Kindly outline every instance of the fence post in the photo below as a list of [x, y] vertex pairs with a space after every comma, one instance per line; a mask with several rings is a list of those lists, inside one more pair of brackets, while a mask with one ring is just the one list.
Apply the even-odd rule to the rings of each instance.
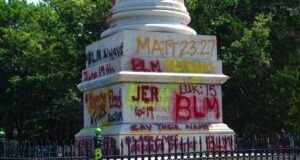
[[121, 148], [120, 153], [121, 151], [120, 155], [123, 156], [123, 147], [124, 147], [123, 143], [123, 139], [121, 139]]
[[135, 155], [134, 154], [135, 160], [137, 160], [137, 141], [138, 140], [134, 139], [134, 143]]
[[158, 150], [157, 139], [155, 139], [155, 160], [158, 160]]
[[183, 159], [184, 152], [183, 143], [183, 138], [182, 136], [180, 140], [181, 154], [181, 158]]
[[141, 144], [141, 148], [142, 160], [144, 156], [144, 138], [142, 138]]
[[179, 139], [175, 138], [175, 139], [174, 142], [175, 140], [174, 146], [175, 144], [175, 159], [177, 159], [177, 140]]
[[[130, 147], [131, 141], [129, 141], [127, 142], [128, 152], [127, 150], [128, 154], [126, 155], [128, 155], [128, 159], [130, 159], [131, 148]], [[150, 144], [150, 141], [149, 142]], [[149, 144], [149, 146], [150, 146], [150, 145]]]
[[[168, 155], [170, 156], [171, 149], [170, 148], [171, 142], [170, 144], [170, 139], [168, 139]], [[170, 158], [169, 156], [168, 158]]]
[[[202, 144], [202, 136], [199, 136], [199, 144], [200, 158], [202, 160], [203, 159], [203, 155]], [[196, 154], [194, 154], [194, 158], [196, 158]], [[195, 140], [195, 136], [194, 139]], [[193, 142], [195, 143], [195, 141]]]
[[[73, 141], [71, 139], [70, 144], [70, 156], [72, 160], [73, 158]], [[74, 150], [75, 150], [75, 149], [74, 148]]]
[[226, 134], [224, 138], [225, 138], [224, 144], [225, 142], [224, 146], [225, 144], [224, 151], [225, 149], [224, 157], [225, 155], [225, 160], [227, 160], [228, 155], [227, 146], [227, 137]]
[[212, 143], [213, 141], [213, 147], [212, 152], [213, 160], [215, 160], [215, 136], [211, 136], [213, 137]]
[[208, 141], [208, 137], [206, 137], [206, 154], [205, 152], [206, 158], [208, 160], [209, 159], [209, 155], [208, 144], [209, 146]]
[[190, 148], [189, 150], [190, 146], [189, 135], [187, 138], [187, 159], [189, 160], [190, 158]]
[[[162, 153], [162, 157], [165, 157], [164, 156], [164, 139], [162, 137], [161, 147]], [[162, 158], [162, 159], [163, 159], [164, 158]]]
[[220, 160], [221, 154], [221, 136], [219, 136], [218, 139], [218, 146], [219, 144], [218, 148], [219, 152], [218, 150], [218, 157]]
[[[231, 160], [233, 160], [234, 154], [234, 150], [233, 152], [234, 147], [232, 146], [234, 146], [236, 142], [234, 142], [235, 135], [233, 135], [232, 137], [231, 135], [230, 142], [231, 143], [230, 148]], [[235, 149], [236, 149], [236, 148], [235, 147]]]
[[[196, 156], [196, 140], [194, 135], [193, 140], [193, 157], [195, 160]], [[202, 153], [200, 150], [200, 156], [202, 160]], [[200, 135], [200, 139], [201, 141], [201, 137]]]

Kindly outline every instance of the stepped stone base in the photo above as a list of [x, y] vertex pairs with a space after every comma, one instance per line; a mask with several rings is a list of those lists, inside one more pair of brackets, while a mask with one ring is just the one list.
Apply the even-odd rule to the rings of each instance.
[[[191, 151], [197, 151], [234, 149], [234, 131], [230, 129], [227, 125], [222, 123], [216, 124], [181, 123], [177, 123], [175, 124], [125, 124], [108, 126], [103, 128], [103, 133], [102, 133], [104, 145], [103, 154], [114, 155], [124, 155], [128, 154], [132, 155], [145, 153], [143, 154], [168, 153], [177, 153]], [[92, 128], [88, 128], [81, 130], [76, 136], [76, 140], [79, 141], [83, 139], [90, 139], [95, 136]]]
[[77, 86], [84, 94], [84, 128], [76, 136], [76, 155], [83, 155], [87, 153], [93, 156], [95, 134], [93, 126], [100, 125], [102, 129], [103, 145], [103, 154], [116, 155], [149, 154], [168, 152], [173, 153], [185, 152], [189, 150], [202, 151], [234, 148], [234, 132], [223, 121], [221, 86], [229, 78], [222, 73], [222, 62], [217, 60], [216, 36], [194, 35], [185, 35], [173, 33], [166, 33], [125, 30], [112, 35], [102, 40], [93, 43], [86, 48], [87, 61], [86, 68], [82, 73], [82, 83]]

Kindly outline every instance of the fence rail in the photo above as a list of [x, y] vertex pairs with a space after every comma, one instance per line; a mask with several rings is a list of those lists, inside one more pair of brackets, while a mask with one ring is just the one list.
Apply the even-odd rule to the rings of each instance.
[[[231, 160], [287, 160], [300, 160], [300, 140], [299, 136], [285, 135], [276, 135], [274, 136], [252, 136], [250, 137], [242, 136], [231, 138], [232, 142], [229, 143], [236, 144], [232, 147], [227, 147], [229, 142], [225, 141], [225, 145], [222, 149], [221, 144], [221, 138], [219, 138], [219, 144], [214, 141], [210, 148], [202, 148], [202, 142], [207, 144], [203, 146], [209, 146], [209, 139], [201, 141], [201, 137], [196, 144], [195, 137], [190, 140], [187, 140], [188, 147], [184, 146], [185, 144], [182, 139], [178, 142], [166, 141], [162, 140], [159, 144], [155, 142], [152, 146], [149, 142], [141, 140], [138, 150], [137, 142], [125, 143], [121, 142], [121, 147], [118, 153], [113, 152], [112, 146], [109, 141], [103, 140], [101, 147], [102, 151], [102, 159], [107, 160], [127, 160], [131, 159], [136, 160], [167, 160], [184, 159], [191, 160], [195, 159], [212, 160], [216, 159]], [[56, 160], [64, 159], [87, 160], [93, 159], [93, 155], [87, 147], [82, 156], [76, 155], [75, 142], [49, 142], [47, 141], [39, 143], [30, 142], [6, 141], [0, 141], [0, 159], [19, 160], [39, 160], [43, 159]], [[174, 147], [172, 151], [168, 147], [172, 145]], [[125, 150], [126, 147], [134, 150]], [[197, 144], [199, 149], [195, 149]]]

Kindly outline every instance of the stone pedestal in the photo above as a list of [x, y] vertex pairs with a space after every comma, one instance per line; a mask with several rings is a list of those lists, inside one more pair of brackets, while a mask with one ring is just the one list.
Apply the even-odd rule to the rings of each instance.
[[[96, 123], [102, 127], [102, 134], [109, 150], [108, 154], [141, 154], [142, 150], [146, 153], [160, 153], [164, 150], [174, 152], [177, 144], [183, 144], [184, 148], [175, 152], [185, 152], [189, 149], [202, 150], [224, 149], [233, 148], [233, 130], [223, 123], [221, 86], [228, 78], [222, 71], [222, 62], [217, 60], [217, 41], [215, 36], [189, 35], [174, 33], [150, 32], [143, 31], [123, 30], [107, 37], [86, 47], [87, 63], [86, 68], [82, 73], [82, 83], [77, 86], [84, 94], [84, 128], [76, 136], [77, 152], [81, 154], [80, 145], [86, 143], [90, 145], [92, 151], [93, 144], [88, 141], [94, 136], [93, 127]], [[192, 139], [199, 144], [195, 146], [192, 142]], [[155, 146], [162, 146], [161, 143], [165, 143], [164, 148]], [[200, 138], [203, 143], [200, 148]]]
[[110, 27], [100, 35], [103, 38], [123, 30], [153, 31], [160, 32], [175, 33], [196, 35], [196, 31], [191, 28], [187, 26], [190, 22], [190, 17], [184, 4], [184, 0], [112, 0], [113, 7], [110, 11], [110, 14], [107, 18], [107, 22]]

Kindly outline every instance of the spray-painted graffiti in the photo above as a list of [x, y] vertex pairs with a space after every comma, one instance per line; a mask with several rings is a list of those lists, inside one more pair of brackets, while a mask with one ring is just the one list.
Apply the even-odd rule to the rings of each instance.
[[97, 66], [92, 67], [82, 71], [82, 81], [85, 82], [89, 81], [106, 76], [108, 76], [121, 71], [148, 72], [166, 72], [189, 73], [221, 73], [221, 62], [217, 61], [216, 62], [198, 61], [175, 60], [163, 59], [136, 58], [132, 58], [122, 57], [122, 58], [104, 63], [101, 63]]
[[130, 66], [125, 68], [128, 70], [140, 72], [168, 72], [187, 73], [220, 73], [221, 63], [219, 62], [210, 63], [205, 61], [192, 61], [180, 60], [160, 59], [156, 59], [150, 58], [152, 59], [144, 58], [133, 58], [126, 60], [126, 64], [130, 64]]
[[[200, 121], [198, 120], [207, 121], [211, 121], [220, 122], [222, 117], [221, 113], [220, 92], [220, 86], [214, 85], [183, 84], [173, 85], [175, 84], [132, 84], [126, 84], [127, 87], [125, 87], [127, 91], [125, 102], [125, 110], [130, 116], [126, 119], [130, 120], [135, 121], [139, 120], [147, 122], [147, 121], [156, 122], [166, 122], [171, 121], [175, 122]], [[166, 121], [162, 120], [165, 118]]]
[[143, 36], [137, 35], [135, 41], [136, 54], [139, 55], [139, 54], [151, 56], [151, 57], [157, 55], [160, 57], [178, 58], [195, 57], [199, 57], [203, 55], [211, 56], [215, 53], [216, 47], [216, 39], [212, 37], [213, 38], [202, 39], [200, 38], [195, 40], [193, 39], [188, 40], [182, 39], [166, 39], [162, 40], [156, 37], [150, 36]]
[[143, 131], [179, 131], [183, 130], [188, 131], [197, 131], [201, 130], [203, 131], [208, 129], [208, 124], [194, 123], [185, 124], [169, 123], [163, 123], [161, 124], [134, 124], [130, 125], [129, 130], [136, 132]]
[[199, 90], [201, 89], [199, 85], [180, 85], [180, 92], [175, 95], [174, 115], [173, 116], [176, 122], [177, 121], [188, 121], [191, 119], [201, 119], [207, 117], [208, 113], [210, 112], [214, 112], [214, 118], [219, 120], [220, 116], [220, 109], [218, 100], [216, 96], [217, 96], [217, 92], [214, 85], [206, 85], [206, 95], [202, 96], [204, 92]]
[[[93, 90], [85, 93], [85, 105], [90, 116], [94, 119], [103, 121], [105, 120], [109, 123], [122, 121], [128, 123], [138, 122], [145, 123], [152, 122], [150, 123], [171, 122], [222, 122], [221, 98], [220, 93], [221, 93], [221, 89], [219, 85], [180, 84], [158, 84], [136, 83], [123, 83], [104, 88]], [[127, 115], [124, 118], [123, 115]]]
[[177, 147], [179, 140], [178, 135], [142, 135], [140, 136], [128, 136], [124, 138], [125, 146], [129, 147], [130, 153], [134, 153], [136, 152], [141, 153], [142, 151], [142, 147], [146, 154], [147, 153], [161, 153], [163, 149], [163, 144], [167, 144], [162, 142], [173, 142], [175, 143], [170, 143], [169, 149], [171, 152], [175, 150], [175, 144]]
[[150, 102], [159, 102], [158, 95], [158, 88], [154, 86], [148, 85], [138, 85], [136, 88], [136, 93], [138, 93], [134, 96], [132, 96], [132, 101], [136, 102], [137, 100], [137, 102], [141, 101], [146, 104]]
[[91, 117], [96, 120], [101, 120], [99, 119], [105, 120], [105, 119], [109, 122], [116, 122], [121, 121], [123, 117], [121, 109], [122, 109], [122, 90], [120, 85], [115, 85], [115, 86], [99, 89], [84, 93], [85, 99], [85, 105]]
[[149, 60], [149, 62], [148, 62], [150, 67], [148, 68], [146, 68], [146, 63], [144, 59], [142, 58], [132, 58], [131, 61], [131, 67], [132, 71], [145, 72], [161, 72], [160, 63], [160, 61], [158, 60]]
[[103, 137], [103, 145], [105, 146], [102, 146], [102, 150], [103, 154], [108, 155], [118, 155], [120, 154], [120, 150], [118, 144], [117, 145], [117, 140], [113, 137]]
[[[140, 59], [133, 59], [130, 63], [133, 69], [140, 71], [150, 71], [152, 70], [156, 72], [163, 71], [162, 66], [168, 66], [171, 71], [172, 66], [175, 66], [175, 71], [191, 70], [194, 72], [195, 68], [201, 69], [208, 73], [213, 72], [215, 69], [206, 65], [206, 69], [203, 69], [204, 63], [197, 63], [202, 60], [210, 60], [217, 61], [216, 42], [216, 36], [197, 36], [177, 35], [165, 33], [152, 33], [133, 31], [125, 31], [116, 34], [87, 46], [86, 51], [86, 60], [87, 68], [101, 63], [118, 59], [122, 57], [135, 58], [165, 58], [169, 59], [169, 63], [155, 60], [145, 62], [150, 64], [150, 68], [142, 67], [144, 62]], [[184, 62], [178, 62], [182, 60], [198, 61], [196, 63]], [[182, 65], [188, 66], [189, 69], [183, 69]], [[196, 66], [194, 68], [190, 66]]]
[[207, 136], [206, 139], [207, 146], [207, 150], [211, 151], [212, 150], [218, 151], [219, 150], [232, 150], [233, 148], [233, 140], [231, 136]]
[[122, 115], [122, 111], [117, 111], [119, 112], [108, 113], [108, 122], [118, 122], [122, 120], [123, 116]]
[[153, 120], [154, 118], [154, 113], [153, 115], [154, 111], [154, 108], [152, 107], [143, 108], [139, 107], [136, 107], [135, 110], [135, 115], [140, 118], [142, 119], [142, 118], [146, 117], [148, 120], [149, 118]]
[[92, 68], [87, 69], [82, 71], [82, 81], [84, 82], [92, 80], [109, 75], [114, 73], [118, 71], [120, 67], [118, 66], [120, 62], [120, 60], [118, 60], [116, 61], [109, 62], [102, 64], [101, 64]]
[[103, 47], [102, 48], [100, 44], [98, 44], [99, 42], [94, 44], [95, 46], [88, 47], [87, 49], [86, 56], [86, 60], [87, 66], [91, 66], [91, 65], [106, 61], [111, 60], [115, 60], [120, 57], [123, 56], [123, 43], [120, 44], [115, 47], [108, 47], [110, 48]]
[[100, 119], [104, 117], [107, 113], [108, 111], [107, 104], [107, 100], [106, 93], [98, 93], [92, 92], [88, 92], [86, 93], [85, 94], [85, 105], [87, 108], [87, 109], [91, 116], [92, 117], [95, 119]]
[[75, 141], [75, 150], [76, 148], [75, 152], [76, 156], [84, 156], [89, 155], [91, 158], [93, 154], [94, 144], [93, 137], [89, 137], [91, 138], [76, 138]]
[[[209, 112], [214, 112], [214, 118], [219, 119], [220, 117], [220, 109], [218, 100], [216, 97], [217, 93], [214, 86], [210, 85], [206, 86], [207, 92], [206, 91], [207, 95], [199, 101], [197, 95], [201, 95], [201, 92], [198, 90], [197, 85], [185, 85], [184, 87], [180, 87], [180, 93], [175, 95], [174, 115], [173, 115], [175, 120], [178, 121], [187, 121], [191, 119], [192, 118], [196, 119], [200, 119], [206, 117]], [[188, 93], [193, 93], [193, 95], [192, 96]], [[209, 97], [208, 94], [212, 94]], [[200, 102], [201, 104], [198, 103]]]
[[165, 62], [165, 68], [166, 72], [171, 72], [188, 73], [214, 73], [219, 72], [221, 71], [217, 71], [217, 68], [220, 68], [220, 63], [212, 64], [213, 63], [189, 61], [180, 60], [182, 61], [176, 60], [171, 60], [167, 59]]
[[232, 143], [233, 145], [232, 137], [228, 135], [218, 135], [214, 136], [206, 135], [201, 136], [189, 135], [141, 135], [137, 136], [126, 136], [123, 138], [124, 148], [125, 154], [129, 151], [132, 155], [134, 153], [141, 154], [142, 152], [147, 153], [171, 153], [178, 152], [176, 153], [187, 152], [188, 150], [192, 151], [209, 150], [220, 150], [222, 151], [226, 149], [228, 150], [233, 149]]

